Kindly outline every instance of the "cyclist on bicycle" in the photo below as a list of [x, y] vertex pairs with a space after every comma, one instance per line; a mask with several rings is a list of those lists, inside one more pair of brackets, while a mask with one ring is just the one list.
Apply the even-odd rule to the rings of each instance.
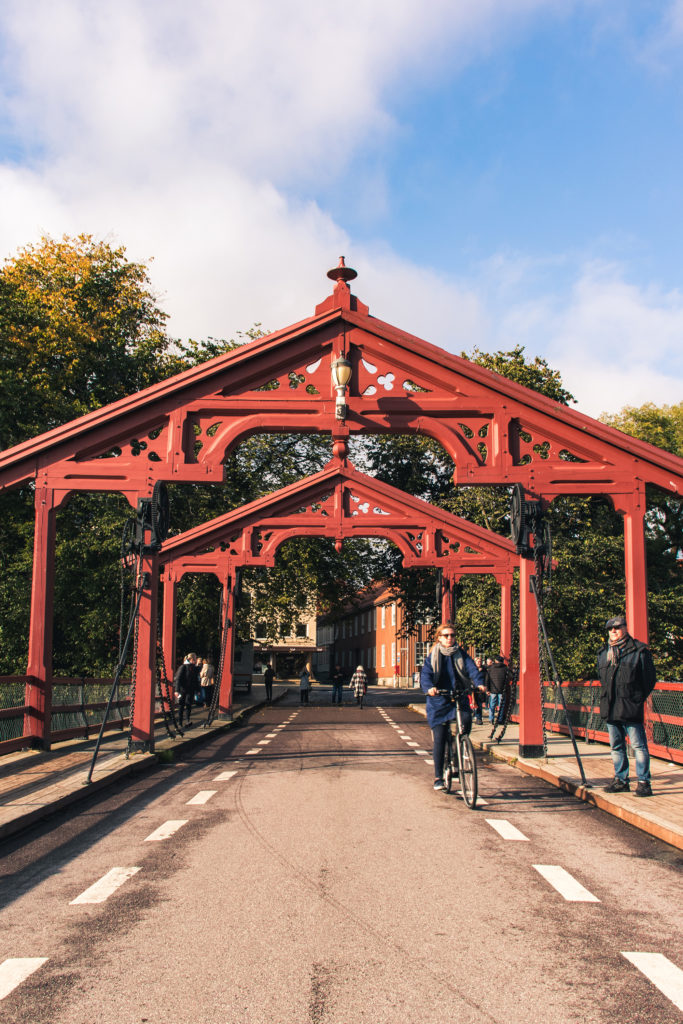
[[[456, 717], [454, 698], [459, 704], [464, 734], [470, 732], [472, 718], [468, 695], [475, 686], [485, 691], [484, 676], [474, 661], [456, 642], [456, 633], [452, 623], [441, 623], [437, 629], [434, 643], [421, 669], [420, 688], [427, 694], [426, 705], [427, 719], [433, 734], [433, 759], [435, 772], [434, 791], [444, 790], [442, 774], [447, 732], [450, 728], [450, 724]], [[439, 692], [450, 691], [448, 695]]]

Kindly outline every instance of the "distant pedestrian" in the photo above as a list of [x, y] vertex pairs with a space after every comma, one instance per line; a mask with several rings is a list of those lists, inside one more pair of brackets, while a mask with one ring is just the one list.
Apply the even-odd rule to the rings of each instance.
[[353, 695], [355, 696], [357, 704], [362, 708], [364, 697], [367, 691], [367, 676], [362, 665], [359, 664], [352, 676], [350, 683]]
[[214, 689], [214, 677], [215, 673], [213, 664], [210, 658], [205, 659], [200, 671], [200, 678], [202, 689], [203, 702], [210, 707], [212, 702]]
[[630, 790], [629, 767], [626, 745], [627, 735], [634, 753], [637, 781], [635, 795], [641, 797], [652, 796], [649, 753], [644, 725], [644, 704], [655, 686], [656, 672], [651, 654], [647, 646], [629, 635], [625, 616], [619, 615], [607, 621], [608, 644], [597, 653], [597, 668], [601, 685], [600, 700], [600, 714], [606, 720], [614, 768], [614, 778], [604, 791], [614, 793]]
[[266, 695], [266, 700], [268, 703], [272, 702], [273, 684], [275, 674], [271, 665], [269, 663], [264, 672], [264, 680]]
[[342, 694], [344, 678], [344, 674], [341, 667], [338, 663], [335, 667], [332, 677], [332, 704], [338, 703], [340, 706], [342, 703]]
[[499, 654], [492, 661], [491, 665], [487, 665], [486, 682], [488, 693], [488, 706], [489, 720], [491, 724], [500, 723], [503, 719], [505, 712], [505, 696], [510, 679], [510, 675], [503, 656]]
[[[485, 700], [485, 692], [477, 687], [473, 691], [472, 696], [472, 700], [475, 724], [479, 725], [483, 724], [482, 714], [482, 710]], [[484, 681], [484, 685], [487, 685], [487, 667], [482, 656], [475, 656], [474, 661], [481, 674]]]
[[178, 707], [179, 723], [182, 727], [185, 709], [187, 709], [186, 725], [191, 725], [191, 711], [194, 698], [200, 686], [200, 678], [197, 666], [197, 656], [195, 652], [187, 654], [185, 660], [178, 669], [174, 678], [174, 686], [178, 694]]
[[310, 675], [305, 665], [300, 674], [300, 704], [309, 704]]

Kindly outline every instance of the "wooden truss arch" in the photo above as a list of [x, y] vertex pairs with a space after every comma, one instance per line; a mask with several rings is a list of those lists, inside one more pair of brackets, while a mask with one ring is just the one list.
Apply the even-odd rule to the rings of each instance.
[[[626, 609], [632, 634], [647, 640], [647, 584], [644, 534], [645, 488], [648, 483], [672, 494], [683, 494], [683, 460], [633, 438], [375, 318], [348, 287], [355, 274], [341, 262], [330, 274], [335, 288], [310, 317], [0, 453], [0, 488], [35, 483], [36, 516], [29, 658], [29, 730], [48, 745], [52, 670], [52, 604], [56, 510], [76, 490], [119, 491], [133, 504], [150, 496], [155, 482], [222, 482], [226, 455], [245, 437], [258, 432], [319, 432], [331, 435], [335, 459], [345, 464], [349, 436], [370, 433], [421, 433], [437, 439], [453, 459], [455, 484], [522, 485], [528, 497], [548, 503], [561, 494], [606, 494], [624, 517]], [[522, 689], [539, 684], [533, 624], [521, 622], [525, 638], [521, 657]], [[149, 558], [153, 584], [140, 610], [151, 638], [156, 627], [158, 568], [155, 555]], [[538, 748], [539, 720], [523, 717], [521, 743], [527, 754]], [[140, 740], [151, 740], [151, 696], [134, 727]], [[341, 358], [351, 367], [348, 386], [334, 388], [330, 369]], [[151, 639], [141, 678], [153, 679]]]

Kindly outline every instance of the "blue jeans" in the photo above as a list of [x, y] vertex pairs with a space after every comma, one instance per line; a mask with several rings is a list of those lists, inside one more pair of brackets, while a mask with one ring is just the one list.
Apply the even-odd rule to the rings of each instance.
[[337, 703], [342, 704], [342, 699], [343, 681], [338, 683], [333, 683], [332, 694], [332, 704]]
[[615, 777], [625, 782], [629, 782], [629, 767], [626, 746], [626, 735], [635, 753], [636, 774], [638, 781], [650, 782], [650, 760], [644, 724], [639, 723], [607, 723], [607, 727], [615, 773]]
[[499, 715], [499, 721], [502, 714], [502, 710], [504, 706], [504, 693], [491, 693], [488, 700], [489, 712], [489, 719], [492, 724], [494, 721], [496, 708], [500, 708]]

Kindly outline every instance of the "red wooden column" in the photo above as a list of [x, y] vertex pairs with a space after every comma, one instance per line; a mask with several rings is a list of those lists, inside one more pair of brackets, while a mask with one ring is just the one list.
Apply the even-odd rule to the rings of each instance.
[[534, 563], [531, 559], [520, 558], [520, 669], [519, 692], [519, 756], [524, 757], [542, 757], [544, 751], [539, 678], [540, 680], [537, 608], [535, 598], [530, 589], [529, 580], [534, 570]]
[[512, 647], [512, 589], [513, 581], [512, 574], [506, 574], [497, 578], [501, 588], [500, 621], [500, 652], [509, 664]]
[[56, 516], [54, 490], [38, 480], [35, 493], [35, 521], [29, 647], [27, 674], [31, 677], [26, 686], [25, 702], [27, 709], [24, 716], [24, 735], [41, 744], [46, 749], [50, 750], [53, 664], [53, 617], [54, 595]]
[[235, 577], [233, 572], [232, 576], [226, 576], [223, 585], [222, 604], [223, 612], [222, 617], [223, 629], [227, 631], [227, 636], [224, 640], [224, 655], [220, 679], [216, 682], [219, 687], [219, 698], [218, 709], [221, 714], [231, 714], [233, 699], [233, 672], [234, 638], [235, 592]]
[[173, 682], [176, 666], [176, 644], [177, 580], [172, 566], [167, 566], [164, 575], [162, 603], [162, 641], [165, 667], [169, 683]]
[[634, 489], [632, 494], [620, 497], [615, 503], [624, 516], [625, 583], [626, 615], [629, 634], [644, 643], [648, 643], [647, 565], [644, 524], [646, 508], [645, 486], [641, 481], [634, 481]]
[[458, 578], [454, 572], [442, 570], [441, 618], [443, 622], [451, 622], [455, 624], [457, 613], [456, 591]]
[[157, 601], [158, 597], [158, 554], [144, 554], [142, 560], [141, 573], [142, 581], [147, 584], [143, 587], [139, 610], [138, 635], [136, 671], [135, 704], [132, 725], [132, 742], [140, 750], [154, 750], [154, 723], [156, 676]]

